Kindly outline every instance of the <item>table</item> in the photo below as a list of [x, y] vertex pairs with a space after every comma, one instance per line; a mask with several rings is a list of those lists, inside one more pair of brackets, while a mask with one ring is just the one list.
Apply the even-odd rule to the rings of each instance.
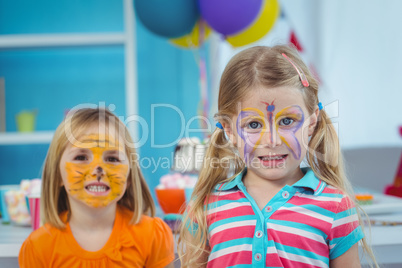
[[[381, 226], [373, 225], [371, 228], [371, 234], [369, 228], [365, 225], [365, 231], [367, 240], [370, 244], [371, 239], [371, 245], [375, 255], [378, 263], [385, 264], [400, 264], [402, 268], [402, 225], [392, 226]], [[402, 212], [397, 213], [380, 215], [371, 215], [370, 218], [372, 220], [391, 221], [397, 221], [402, 222]], [[367, 263], [367, 261], [364, 257], [361, 262], [363, 264]], [[363, 250], [359, 249], [361, 255]]]
[[16, 226], [11, 224], [4, 224], [0, 220], [0, 267], [5, 268], [11, 268], [18, 267], [18, 254], [21, 246], [24, 240], [28, 237], [32, 230], [31, 227]]
[[[376, 225], [371, 227], [371, 237], [367, 227], [365, 228], [365, 232], [370, 241], [370, 236], [371, 238], [371, 244], [378, 262], [382, 264], [400, 264], [402, 268], [402, 225], [394, 226], [378, 226]], [[0, 267], [5, 268], [19, 267], [17, 259], [20, 248], [24, 240], [28, 237], [31, 232], [31, 227], [27, 227], [15, 226], [11, 224], [5, 225], [0, 222]], [[394, 213], [382, 214], [375, 213], [377, 214], [370, 215], [370, 219], [386, 221], [397, 221], [402, 222], [402, 211]], [[368, 263], [364, 257], [361, 261], [363, 264]], [[397, 200], [402, 202], [402, 198]], [[362, 252], [361, 248], [359, 251]]]

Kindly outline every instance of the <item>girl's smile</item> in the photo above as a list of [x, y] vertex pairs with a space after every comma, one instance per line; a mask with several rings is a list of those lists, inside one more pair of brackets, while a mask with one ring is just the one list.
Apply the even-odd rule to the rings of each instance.
[[85, 190], [86, 190], [88, 194], [99, 195], [106, 195], [109, 193], [110, 189], [111, 188], [107, 185], [103, 183], [96, 182], [94, 183], [89, 183], [89, 184], [85, 186]]
[[267, 168], [279, 168], [284, 166], [288, 154], [272, 154], [268, 155], [258, 156], [258, 159], [260, 159], [262, 165]]

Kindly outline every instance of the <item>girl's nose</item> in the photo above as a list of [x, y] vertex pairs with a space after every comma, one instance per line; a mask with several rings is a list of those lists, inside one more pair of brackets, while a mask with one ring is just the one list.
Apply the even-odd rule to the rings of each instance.
[[105, 173], [104, 169], [100, 166], [96, 166], [93, 171], [92, 174], [92, 175], [97, 177], [98, 181], [105, 175]]
[[264, 146], [268, 146], [269, 148], [273, 148], [281, 144], [281, 140], [275, 126], [272, 126], [272, 129], [268, 128], [266, 130], [264, 134], [263, 132], [262, 143]]

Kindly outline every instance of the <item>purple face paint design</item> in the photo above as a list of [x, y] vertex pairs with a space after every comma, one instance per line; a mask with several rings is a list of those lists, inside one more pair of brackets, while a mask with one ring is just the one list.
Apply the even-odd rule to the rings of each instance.
[[[263, 134], [266, 128], [264, 120], [264, 114], [260, 110], [252, 108], [246, 108], [241, 111], [237, 119], [236, 125], [238, 134], [244, 142], [244, 158], [246, 164], [249, 164], [249, 159], [253, 159], [253, 153], [256, 148], [259, 144], [261, 140]], [[258, 128], [254, 128], [253, 126], [257, 127]], [[254, 125], [250, 127], [249, 125]]]
[[270, 129], [270, 134], [271, 132], [270, 139], [272, 144], [273, 142], [273, 134], [272, 136], [273, 130], [273, 113], [275, 109], [275, 105], [273, 105], [274, 101], [273, 100], [271, 104], [265, 102], [261, 102], [267, 105], [266, 109], [268, 113], [268, 121]]
[[300, 159], [301, 155], [301, 148], [300, 144], [295, 135], [295, 134], [300, 128], [304, 122], [304, 114], [300, 106], [294, 105], [283, 109], [275, 115], [275, 121], [277, 125], [277, 130], [281, 139], [287, 146], [291, 151], [293, 155], [296, 159]]

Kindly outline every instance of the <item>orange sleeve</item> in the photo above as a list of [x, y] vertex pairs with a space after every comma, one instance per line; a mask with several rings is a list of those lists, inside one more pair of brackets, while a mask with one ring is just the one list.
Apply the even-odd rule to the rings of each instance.
[[29, 268], [33, 267], [37, 268], [46, 267], [46, 262], [42, 255], [36, 250], [34, 244], [31, 239], [30, 235], [24, 242], [21, 248], [19, 253], [18, 260], [20, 268]]
[[154, 223], [154, 227], [152, 231], [153, 232], [152, 237], [152, 243], [149, 254], [149, 257], [146, 262], [146, 267], [149, 268], [164, 267], [171, 263], [175, 259], [174, 250], [174, 244], [172, 232], [170, 228], [162, 219], [158, 218], [154, 218], [153, 223]]

